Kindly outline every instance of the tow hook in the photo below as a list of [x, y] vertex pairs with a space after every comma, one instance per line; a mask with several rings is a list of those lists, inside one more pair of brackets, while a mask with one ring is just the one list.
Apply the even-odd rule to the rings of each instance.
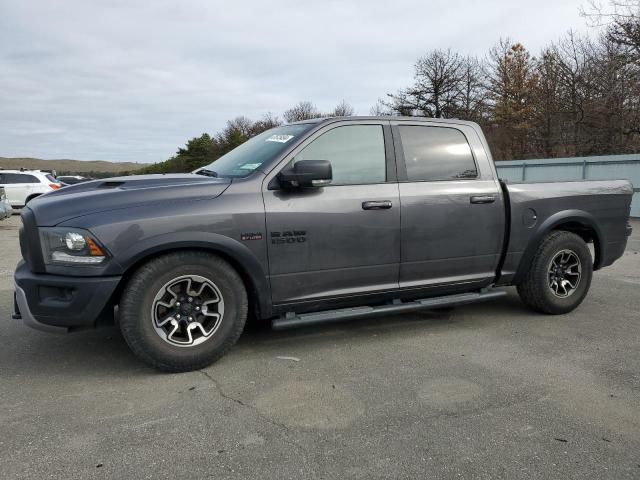
[[14, 303], [14, 312], [12, 315], [12, 319], [17, 320], [22, 320], [22, 316], [19, 310], [19, 309], [16, 298], [16, 294], [14, 291], [14, 299], [13, 297]]

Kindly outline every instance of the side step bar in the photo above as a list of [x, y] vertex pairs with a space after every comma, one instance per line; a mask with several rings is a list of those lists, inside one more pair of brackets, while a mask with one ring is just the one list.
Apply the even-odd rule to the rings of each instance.
[[379, 315], [401, 313], [474, 303], [490, 300], [507, 295], [506, 290], [490, 289], [483, 289], [482, 291], [421, 299], [407, 302], [396, 300], [392, 303], [373, 307], [369, 306], [331, 310], [304, 314], [297, 314], [288, 311], [285, 315], [275, 318], [272, 322], [272, 329], [277, 330], [304, 327], [319, 324], [337, 322]]

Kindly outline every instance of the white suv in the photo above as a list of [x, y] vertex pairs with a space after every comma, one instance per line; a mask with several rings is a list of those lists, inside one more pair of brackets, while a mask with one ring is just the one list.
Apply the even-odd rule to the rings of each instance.
[[61, 188], [61, 185], [51, 174], [37, 170], [0, 170], [0, 186], [4, 187], [7, 199], [12, 207], [21, 207], [27, 204], [31, 199], [48, 192]]

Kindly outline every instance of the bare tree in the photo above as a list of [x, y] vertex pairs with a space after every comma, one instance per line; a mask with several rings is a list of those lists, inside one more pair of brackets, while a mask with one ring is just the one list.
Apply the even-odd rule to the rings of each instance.
[[254, 124], [252, 120], [244, 116], [239, 116], [231, 120], [227, 121], [225, 128], [214, 137], [221, 149], [223, 153], [225, 153], [238, 146], [253, 136], [253, 128]]
[[421, 115], [420, 105], [417, 98], [410, 94], [409, 94], [407, 90], [400, 90], [395, 94], [387, 94], [388, 99], [390, 100], [382, 102], [382, 106], [392, 114], [403, 116], [408, 116]]
[[557, 50], [552, 47], [547, 47], [542, 52], [535, 67], [539, 80], [535, 91], [534, 106], [533, 138], [531, 147], [536, 153], [540, 153], [546, 157], [552, 157], [556, 155], [556, 150], [561, 143], [559, 139], [559, 134], [561, 122], [560, 116], [561, 100], [560, 84], [559, 80], [560, 74], [560, 61]]
[[606, 26], [607, 35], [611, 41], [618, 45], [630, 48], [633, 52], [636, 62], [640, 56], [640, 0], [611, 0], [608, 7], [604, 7], [593, 0], [590, 0], [588, 9], [583, 9], [582, 14], [591, 20], [592, 24], [597, 25]]
[[312, 102], [308, 101], [302, 101], [293, 107], [285, 111], [283, 115], [285, 121], [289, 123], [316, 118], [322, 117], [322, 114]]
[[276, 116], [269, 112], [270, 113], [265, 114], [262, 118], [254, 123], [252, 127], [252, 135], [256, 135], [264, 131], [278, 126], [282, 124], [282, 121]]
[[640, 82], [638, 65], [628, 62], [625, 53], [626, 47], [618, 43], [608, 35], [604, 35], [599, 41], [586, 43], [589, 49], [586, 53], [590, 61], [587, 75], [589, 83], [589, 94], [586, 104], [585, 130], [589, 136], [582, 141], [589, 146], [588, 154], [600, 154], [614, 152], [637, 151], [637, 143], [633, 144], [640, 132], [638, 113], [639, 88]]
[[415, 65], [414, 84], [405, 90], [401, 90], [394, 94], [388, 94], [390, 101], [387, 105], [394, 111], [405, 115], [419, 114], [430, 117], [450, 117], [455, 112], [464, 76], [464, 60], [460, 55], [449, 50], [435, 50], [417, 60]]
[[339, 117], [353, 116], [355, 112], [354, 108], [350, 104], [343, 99], [333, 110], [328, 116]]
[[485, 119], [487, 106], [486, 97], [486, 80], [481, 62], [475, 57], [467, 57], [462, 60], [460, 70], [460, 80], [458, 83], [458, 90], [455, 95], [456, 99], [452, 112], [458, 117], [467, 120], [481, 122]]
[[563, 121], [563, 127], [560, 133], [564, 144], [568, 146], [567, 155], [579, 155], [588, 150], [583, 140], [583, 128], [586, 115], [587, 101], [591, 94], [588, 74], [590, 58], [587, 54], [589, 48], [587, 40], [578, 38], [571, 30], [565, 38], [553, 47], [558, 61], [559, 73], [558, 82], [561, 98], [561, 109]]
[[369, 112], [371, 116], [388, 116], [393, 115], [393, 111], [389, 108], [383, 100], [379, 98], [376, 103], [373, 107], [372, 106]]
[[590, 42], [590, 79], [596, 92], [589, 106], [594, 115], [587, 119], [589, 130], [592, 134], [588, 138], [591, 145], [590, 151], [598, 153], [613, 151], [638, 152], [640, 139], [640, 0], [611, 0], [606, 7], [592, 0], [589, 4], [590, 8], [582, 13], [595, 25], [605, 28], [605, 33], [595, 42]]

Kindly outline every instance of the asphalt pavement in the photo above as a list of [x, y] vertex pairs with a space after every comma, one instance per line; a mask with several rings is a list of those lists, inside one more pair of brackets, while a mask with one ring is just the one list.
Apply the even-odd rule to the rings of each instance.
[[14, 268], [20, 256], [17, 238], [18, 216], [0, 223], [0, 478], [113, 478], [362, 479], [600, 479], [640, 479], [640, 222], [633, 222], [634, 233], [624, 257], [613, 266], [595, 273], [590, 293], [579, 309], [565, 316], [544, 316], [526, 310], [515, 293], [491, 303], [460, 307], [448, 312], [411, 314], [282, 332], [251, 326], [235, 348], [219, 362], [199, 372], [168, 375], [147, 368], [131, 354], [116, 327], [59, 336], [32, 330], [11, 318]]

